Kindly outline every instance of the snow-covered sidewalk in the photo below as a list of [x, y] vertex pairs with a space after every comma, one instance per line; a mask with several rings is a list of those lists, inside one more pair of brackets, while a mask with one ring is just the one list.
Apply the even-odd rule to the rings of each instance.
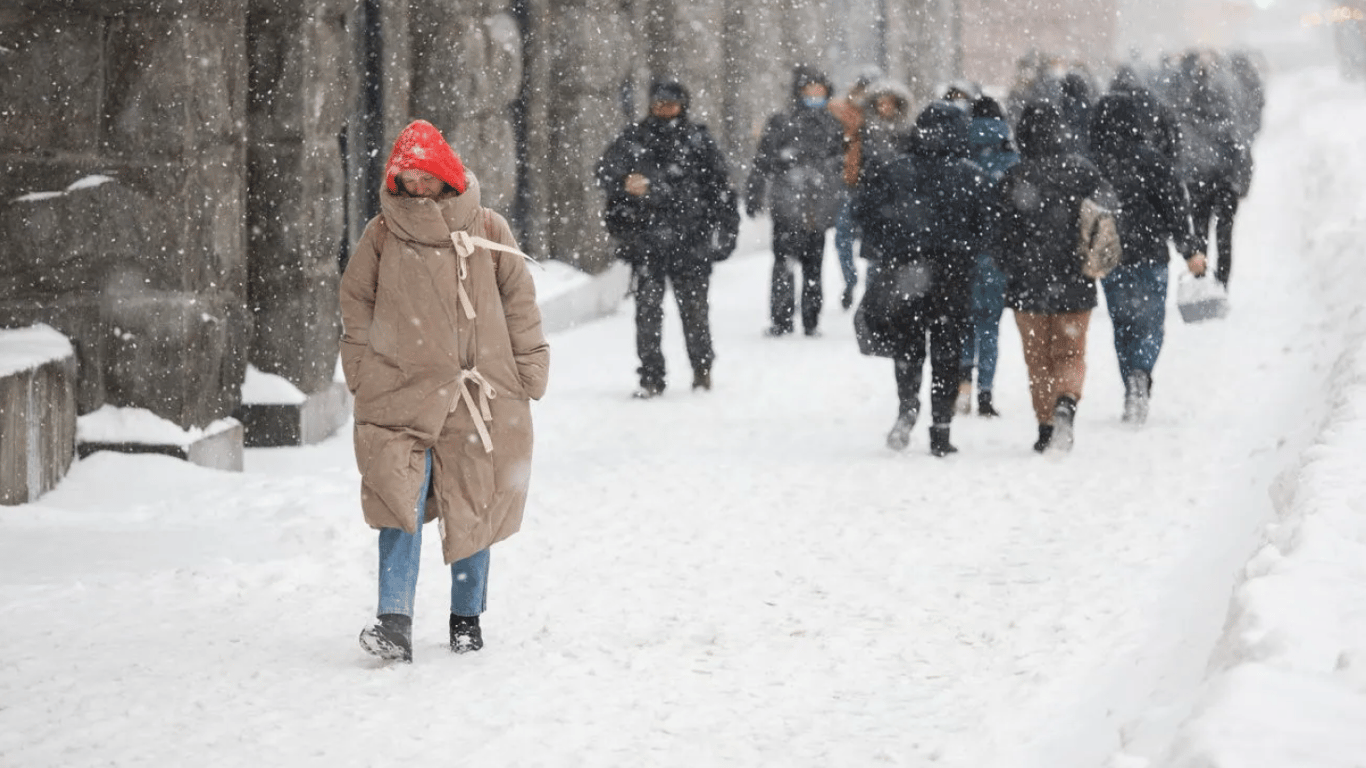
[[[1240, 219], [1230, 318], [1184, 326], [1172, 306], [1149, 425], [1137, 432], [1118, 423], [1122, 394], [1104, 309], [1093, 315], [1076, 453], [1063, 458], [1038, 457], [1014, 319], [1003, 318], [997, 421], [961, 416], [953, 428], [960, 453], [942, 461], [927, 455], [924, 424], [903, 456], [882, 447], [896, 407], [890, 362], [858, 355], [848, 315], [831, 302], [820, 338], [764, 339], [770, 256], [754, 251], [720, 264], [713, 282], [716, 390], [691, 394], [676, 316], [666, 318], [666, 352], [674, 375], [663, 399], [635, 403], [631, 311], [553, 335], [551, 392], [537, 407], [537, 456], [525, 531], [495, 549], [484, 652], [455, 658], [444, 649], [446, 577], [431, 541], [419, 590], [414, 665], [377, 667], [355, 642], [375, 603], [375, 535], [361, 523], [348, 433], [307, 449], [249, 449], [245, 474], [208, 471], [163, 457], [98, 454], [78, 463], [60, 487], [36, 503], [0, 511], [0, 766], [458, 765], [485, 766], [1136, 766], [1179, 765], [1359, 766], [1366, 691], [1363, 445], [1366, 266], [1359, 260], [1366, 152], [1354, 131], [1366, 116], [1366, 96], [1323, 71], [1272, 81], [1255, 185]], [[838, 297], [839, 271], [827, 256], [827, 297]], [[1250, 742], [1282, 734], [1282, 753]], [[1325, 731], [1296, 735], [1311, 716]]]

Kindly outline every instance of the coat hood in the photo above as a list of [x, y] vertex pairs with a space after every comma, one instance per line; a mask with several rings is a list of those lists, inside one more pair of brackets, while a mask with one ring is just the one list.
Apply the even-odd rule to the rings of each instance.
[[832, 82], [826, 74], [813, 66], [805, 65], [797, 65], [793, 71], [792, 94], [793, 101], [800, 106], [802, 100], [801, 92], [808, 84], [818, 83], [824, 86], [827, 92], [827, 98], [833, 98], [835, 92]]
[[879, 99], [885, 96], [891, 96], [897, 103], [897, 114], [893, 122], [902, 122], [909, 116], [909, 110], [913, 99], [910, 91], [907, 86], [896, 80], [884, 79], [875, 82], [868, 86], [864, 96], [865, 112], [869, 121], [879, 121], [876, 110], [876, 104]]
[[481, 209], [480, 183], [472, 172], [466, 171], [466, 192], [458, 195], [448, 193], [437, 199], [406, 196], [385, 191], [381, 192], [381, 209], [385, 216], [387, 224], [399, 239], [425, 245], [445, 247], [449, 245], [452, 232], [471, 229]]
[[677, 79], [672, 77], [662, 77], [651, 83], [648, 96], [651, 103], [658, 101], [671, 101], [679, 103], [681, 108], [680, 115], [687, 117], [690, 101], [690, 94], [686, 87]]
[[913, 150], [919, 154], [932, 156], [969, 157], [968, 133], [970, 119], [965, 111], [945, 101], [935, 101], [926, 106], [917, 118], [914, 145]]
[[1014, 151], [1011, 141], [1010, 129], [1008, 123], [1002, 119], [989, 117], [975, 117], [970, 122], [967, 139], [970, 149], [975, 153], [987, 151]]
[[1092, 148], [1097, 154], [1115, 157], [1133, 154], [1132, 148], [1144, 140], [1145, 132], [1137, 101], [1130, 95], [1113, 93], [1105, 96], [1097, 103], [1092, 120], [1091, 131]]
[[1017, 126], [1017, 138], [1021, 154], [1029, 159], [1062, 154], [1067, 150], [1068, 133], [1060, 110], [1049, 102], [1035, 101], [1025, 105]]

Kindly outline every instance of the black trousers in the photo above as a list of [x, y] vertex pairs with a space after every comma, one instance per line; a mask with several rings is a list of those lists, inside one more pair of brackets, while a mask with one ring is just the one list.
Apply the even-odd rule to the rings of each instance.
[[[1232, 240], [1234, 221], [1239, 204], [1239, 197], [1235, 190], [1225, 182], [1212, 181], [1188, 183], [1195, 239], [1194, 244], [1197, 251], [1204, 252], [1208, 260], [1213, 261], [1216, 245], [1218, 256], [1214, 276], [1221, 284], [1228, 285], [1233, 257]], [[1215, 232], [1215, 243], [1210, 243], [1208, 238], [1212, 222]]]
[[817, 328], [823, 300], [821, 278], [825, 239], [825, 231], [811, 232], [792, 222], [776, 217], [773, 222], [773, 248], [775, 259], [772, 275], [771, 296], [771, 320], [774, 328], [784, 332], [792, 331], [795, 300], [794, 264], [799, 265], [802, 273], [801, 310], [803, 329], [811, 331]]
[[633, 266], [633, 279], [635, 294], [636, 343], [640, 364], [639, 371], [641, 386], [663, 389], [665, 384], [665, 360], [662, 350], [663, 300], [667, 281], [671, 283], [682, 323], [686, 350], [694, 372], [711, 370], [714, 357], [709, 321], [709, 297], [710, 265], [689, 254], [646, 252]]
[[947, 275], [937, 264], [933, 269], [929, 293], [909, 299], [900, 313], [901, 332], [897, 334], [894, 365], [900, 413], [918, 414], [920, 409], [919, 393], [923, 379], [923, 370], [928, 352], [931, 370], [930, 404], [933, 424], [946, 425], [952, 421], [960, 380], [960, 366], [965, 334], [971, 326], [970, 299], [970, 284], [959, 277]]

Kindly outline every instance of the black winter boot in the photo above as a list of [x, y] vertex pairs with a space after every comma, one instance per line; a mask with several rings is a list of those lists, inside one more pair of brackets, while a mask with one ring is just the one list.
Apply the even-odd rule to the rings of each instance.
[[1033, 446], [1033, 450], [1041, 453], [1045, 451], [1048, 447], [1052, 438], [1054, 429], [1052, 424], [1040, 424], [1038, 427], [1038, 438]]
[[1053, 426], [1053, 433], [1048, 446], [1048, 452], [1066, 453], [1071, 451], [1074, 443], [1074, 419], [1077, 406], [1077, 401], [1069, 395], [1058, 396], [1054, 411]]
[[412, 659], [411, 632], [411, 617], [400, 614], [382, 614], [377, 617], [376, 623], [361, 632], [359, 638], [360, 645], [367, 653], [387, 661], [399, 661], [411, 663]]
[[694, 377], [692, 387], [693, 391], [700, 390], [711, 391], [711, 380], [710, 369], [698, 368], [694, 370]]
[[930, 453], [936, 457], [944, 457], [959, 450], [950, 443], [950, 425], [935, 425], [930, 427], [929, 431], [930, 441]]
[[978, 392], [978, 415], [982, 417], [999, 417], [999, 413], [993, 406], [992, 392], [988, 390]]
[[887, 436], [887, 447], [895, 451], [902, 451], [909, 445], [911, 434], [916, 421], [917, 413], [912, 411], [903, 411], [898, 416], [896, 421]]
[[450, 614], [450, 648], [453, 653], [461, 654], [480, 650], [484, 646], [478, 616], [467, 617]]
[[643, 384], [631, 394], [634, 399], [646, 400], [655, 398], [663, 394], [664, 388], [662, 384]]

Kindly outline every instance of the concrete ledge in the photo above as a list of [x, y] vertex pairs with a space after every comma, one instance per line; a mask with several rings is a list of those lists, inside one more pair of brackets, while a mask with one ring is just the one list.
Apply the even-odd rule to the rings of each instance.
[[0, 330], [0, 504], [15, 505], [31, 502], [55, 487], [67, 473], [75, 455], [76, 411], [75, 394], [77, 367], [73, 349], [65, 336], [44, 324], [25, 329]]
[[234, 414], [244, 427], [246, 447], [271, 447], [307, 445], [321, 442], [335, 433], [351, 415], [352, 397], [343, 382], [333, 382], [328, 389], [306, 396], [301, 403], [243, 403]]
[[243, 471], [244, 432], [242, 424], [234, 419], [222, 419], [203, 429], [185, 430], [142, 409], [105, 407], [78, 419], [76, 452], [82, 459], [102, 449], [128, 453], [157, 453], [175, 457], [203, 467], [228, 471]]
[[630, 267], [617, 260], [606, 272], [592, 276], [560, 261], [548, 260], [530, 268], [537, 287], [538, 301], [545, 333], [550, 334], [614, 313], [625, 297], [630, 283]]

